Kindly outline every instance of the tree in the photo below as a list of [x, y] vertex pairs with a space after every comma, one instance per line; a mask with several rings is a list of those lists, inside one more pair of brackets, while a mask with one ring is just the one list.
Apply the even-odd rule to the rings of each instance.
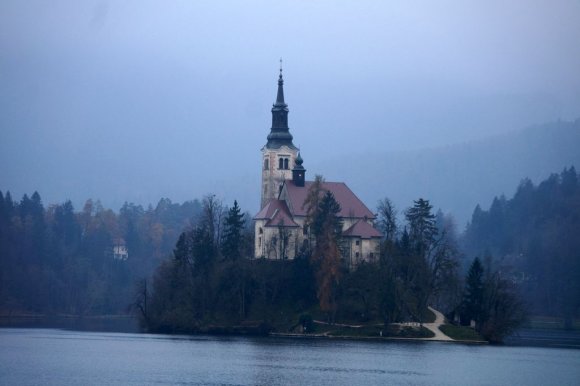
[[224, 212], [224, 208], [221, 200], [217, 199], [215, 195], [207, 195], [202, 202], [202, 209], [201, 218], [199, 222], [208, 236], [212, 238], [214, 244], [217, 248], [220, 245]]
[[148, 311], [147, 307], [148, 297], [148, 292], [147, 279], [141, 279], [135, 284], [134, 295], [134, 300], [132, 306], [134, 309], [138, 311], [140, 320], [143, 327], [146, 327], [149, 323]]
[[336, 299], [337, 293], [336, 293], [341, 274], [340, 267], [340, 245], [342, 228], [342, 224], [338, 214], [341, 209], [338, 203], [331, 192], [327, 191], [323, 198], [319, 201], [317, 209], [310, 212], [313, 214], [311, 230], [315, 238], [315, 247], [311, 257], [311, 262], [314, 267], [316, 282], [317, 280], [317, 295], [321, 310], [327, 313], [329, 320], [333, 322], [337, 308]]
[[478, 326], [484, 320], [484, 270], [480, 260], [477, 256], [470, 267], [467, 275], [464, 294], [463, 296], [461, 317], [467, 322], [474, 320]]
[[499, 271], [488, 277], [485, 282], [483, 314], [483, 318], [478, 330], [484, 338], [492, 342], [502, 342], [504, 338], [514, 331], [526, 320], [527, 314], [525, 306], [517, 292], [514, 283], [500, 276]]
[[457, 260], [458, 252], [453, 240], [448, 237], [445, 231], [439, 233], [437, 225], [436, 216], [431, 212], [432, 208], [428, 200], [421, 199], [414, 201], [414, 206], [408, 209], [405, 214], [410, 231], [408, 237], [408, 258], [411, 263], [409, 272], [413, 273], [411, 282], [416, 301], [415, 317], [422, 323], [423, 313], [430, 301], [450, 282], [454, 281], [457, 274]]
[[432, 246], [438, 233], [438, 230], [436, 224], [435, 215], [431, 213], [432, 207], [428, 201], [421, 198], [413, 202], [414, 206], [410, 208], [404, 213], [409, 226], [409, 236], [413, 247], [420, 256], [424, 256], [429, 253]]
[[227, 216], [224, 223], [224, 230], [222, 240], [221, 251], [224, 258], [234, 260], [241, 258], [241, 252], [243, 245], [243, 232], [245, 224], [244, 214], [241, 211], [236, 200], [233, 207], [229, 209]]
[[378, 214], [379, 218], [378, 223], [379, 228], [383, 233], [385, 240], [392, 242], [396, 239], [397, 234], [398, 230], [397, 217], [398, 214], [392, 202], [389, 198], [385, 198], [379, 202], [378, 207]]
[[[303, 209], [307, 209], [306, 210], [305, 228], [311, 228], [318, 211], [320, 201], [322, 197], [323, 192], [322, 185], [324, 182], [324, 178], [320, 175], [316, 175], [315, 179], [309, 188], [305, 199], [303, 205]], [[313, 234], [312, 229], [308, 232], [309, 238], [309, 245], [311, 245], [313, 241], [311, 237]]]

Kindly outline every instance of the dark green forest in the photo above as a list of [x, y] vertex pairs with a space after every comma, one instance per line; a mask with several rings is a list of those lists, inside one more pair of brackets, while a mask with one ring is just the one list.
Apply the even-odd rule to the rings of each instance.
[[580, 317], [580, 187], [578, 175], [574, 167], [569, 167], [558, 174], [554, 174], [535, 186], [528, 178], [521, 182], [513, 198], [507, 199], [503, 196], [494, 198], [488, 210], [483, 210], [480, 206], [476, 207], [462, 239], [462, 246], [468, 256], [480, 256], [485, 265], [495, 270], [501, 271], [503, 276], [518, 284], [532, 314], [556, 316], [565, 319], [567, 326], [571, 328], [574, 318]]
[[[87, 201], [81, 211], [76, 211], [70, 201], [45, 207], [39, 194], [35, 192], [30, 196], [24, 195], [20, 201], [14, 201], [9, 192], [0, 193], [0, 310], [1, 314], [84, 315], [128, 314], [135, 288], [135, 282], [151, 275], [172, 250], [179, 235], [184, 229], [191, 226], [200, 211], [201, 205], [197, 200], [174, 205], [169, 199], [161, 199], [157, 206], [144, 209], [140, 206], [127, 203], [116, 213], [103, 207], [99, 202]], [[115, 259], [113, 255], [114, 242], [123, 238], [129, 251], [129, 258], [125, 260]]]

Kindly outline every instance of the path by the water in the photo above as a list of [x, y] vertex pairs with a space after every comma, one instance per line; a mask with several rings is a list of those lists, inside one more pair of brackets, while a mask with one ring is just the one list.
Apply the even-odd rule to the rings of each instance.
[[439, 327], [443, 325], [445, 321], [444, 315], [440, 312], [429, 306], [428, 308], [433, 312], [436, 316], [435, 322], [431, 323], [424, 323], [423, 326], [428, 329], [435, 334], [434, 337], [429, 338], [425, 338], [426, 340], [447, 341], [452, 341], [453, 339], [448, 336], [441, 331]]
[[[428, 308], [435, 314], [436, 318], [433, 323], [424, 323], [423, 326], [433, 332], [434, 336], [429, 338], [403, 338], [402, 339], [423, 340], [446, 341], [453, 341], [453, 339], [442, 332], [439, 327], [445, 323], [445, 319], [444, 315], [440, 312], [429, 306]], [[360, 328], [364, 325], [355, 325], [335, 323], [334, 326], [346, 327], [355, 328]], [[330, 323], [318, 320], [314, 320], [314, 324], [315, 323], [323, 325], [330, 325]], [[318, 334], [321, 336], [328, 336], [328, 332], [324, 332], [326, 333]], [[392, 338], [395, 339], [401, 339], [401, 338]]]

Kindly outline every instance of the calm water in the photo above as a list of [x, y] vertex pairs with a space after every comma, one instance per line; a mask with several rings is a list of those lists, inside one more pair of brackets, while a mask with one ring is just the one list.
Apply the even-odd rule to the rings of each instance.
[[140, 334], [82, 332], [47, 329], [7, 329], [0, 329], [0, 385], [89, 385], [93, 384], [116, 385], [170, 384], [183, 385], [463, 385], [580, 385], [580, 350], [556, 348], [477, 346], [428, 342], [424, 343], [368, 342], [259, 338], [236, 338], [175, 336]]

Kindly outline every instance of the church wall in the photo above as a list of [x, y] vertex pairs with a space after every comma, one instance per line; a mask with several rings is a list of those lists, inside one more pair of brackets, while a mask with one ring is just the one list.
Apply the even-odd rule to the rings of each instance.
[[299, 234], [301, 233], [301, 229], [294, 227], [265, 227], [266, 220], [257, 220], [255, 234], [257, 235], [255, 245], [255, 258], [282, 259], [294, 259], [296, 254], [296, 249], [300, 242]]
[[254, 247], [254, 257], [257, 258], [261, 257], [265, 255], [264, 242], [264, 236], [263, 232], [266, 221], [264, 220], [256, 220], [254, 224], [255, 229], [254, 236], [255, 234], [254, 240], [255, 244]]

